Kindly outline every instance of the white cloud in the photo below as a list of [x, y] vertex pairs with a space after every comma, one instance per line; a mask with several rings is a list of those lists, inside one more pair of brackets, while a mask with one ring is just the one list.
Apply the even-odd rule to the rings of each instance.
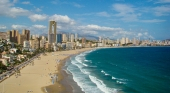
[[17, 0], [13, 0], [13, 3], [17, 3], [19, 1]]
[[164, 6], [160, 6], [153, 8], [154, 12], [157, 16], [165, 16], [170, 14], [170, 5], [166, 5]]
[[30, 12], [29, 11], [19, 7], [14, 7], [10, 9], [8, 15], [13, 16], [11, 17], [22, 16], [26, 16], [30, 14]]
[[26, 1], [22, 2], [22, 4], [30, 5], [31, 3], [29, 1]]
[[141, 37], [143, 34], [142, 33], [138, 33], [137, 37]]
[[113, 9], [114, 10], [121, 13], [122, 14], [133, 13], [135, 9], [134, 9], [132, 5], [120, 4], [114, 4], [112, 5]]
[[46, 26], [42, 25], [33, 25], [34, 28], [43, 29], [48, 28]]
[[44, 14], [43, 15], [39, 14], [32, 14], [34, 15], [30, 15], [29, 17], [32, 21], [36, 22], [34, 21], [41, 21], [46, 20], [48, 16]]
[[135, 13], [136, 7], [135, 9], [132, 5], [126, 4], [113, 4], [112, 7], [112, 9], [116, 11], [117, 12], [119, 13], [114, 15], [114, 16], [121, 17], [121, 20], [126, 21], [137, 21], [138, 20], [138, 16], [142, 15], [139, 13]]
[[100, 12], [96, 14], [99, 16], [110, 17], [110, 15], [106, 12]]
[[38, 12], [43, 11], [39, 8], [35, 8], [37, 9], [34, 11]]
[[2, 25], [0, 25], [0, 29], [4, 29], [3, 30], [7, 28], [6, 26]]
[[78, 30], [89, 31], [121, 31], [123, 29], [121, 28], [114, 28], [101, 26], [95, 25], [91, 24], [93, 25], [82, 26], [78, 26], [77, 28]]
[[26, 16], [30, 14], [31, 12], [28, 10], [18, 7], [14, 7], [13, 8], [14, 4], [8, 0], [0, 0], [0, 15], [5, 16], [13, 17], [22, 16]]
[[49, 17], [49, 20], [53, 20], [60, 24], [64, 24], [62, 23], [66, 24], [73, 25], [75, 24], [75, 21], [67, 16], [68, 15], [59, 15], [55, 14], [55, 15]]
[[166, 20], [153, 19], [151, 20], [141, 20], [141, 22], [150, 23], [154, 23], [165, 22]]
[[74, 6], [78, 8], [80, 8], [85, 7], [81, 5], [76, 3], [75, 3], [73, 3], [73, 7]]
[[23, 25], [12, 25], [12, 27], [11, 25], [12, 29], [20, 30], [23, 29], [27, 29], [27, 26]]

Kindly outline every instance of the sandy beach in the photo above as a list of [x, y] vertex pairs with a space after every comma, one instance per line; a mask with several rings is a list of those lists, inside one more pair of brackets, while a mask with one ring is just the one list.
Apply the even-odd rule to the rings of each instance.
[[72, 89], [73, 90], [71, 86], [67, 81], [63, 81], [63, 78], [67, 76], [67, 74], [63, 71], [62, 70], [63, 65], [64, 67], [65, 61], [71, 56], [80, 53], [84, 51], [91, 50], [91, 48], [87, 48], [85, 49], [81, 49], [65, 51], [61, 51], [49, 53], [46, 53], [46, 55], [40, 55], [40, 59], [34, 59], [33, 64], [30, 64], [23, 68], [20, 72], [21, 72], [19, 76], [12, 75], [7, 79], [0, 83], [0, 93], [72, 93]]

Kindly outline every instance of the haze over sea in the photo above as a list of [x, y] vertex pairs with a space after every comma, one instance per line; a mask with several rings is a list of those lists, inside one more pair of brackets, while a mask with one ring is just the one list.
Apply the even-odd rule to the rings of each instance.
[[105, 48], [93, 50], [85, 52], [73, 57], [69, 60], [71, 62], [67, 62], [67, 70], [72, 73], [74, 81], [78, 83], [78, 84], [85, 93], [168, 93], [170, 90], [170, 47], [131, 47], [129, 48]]

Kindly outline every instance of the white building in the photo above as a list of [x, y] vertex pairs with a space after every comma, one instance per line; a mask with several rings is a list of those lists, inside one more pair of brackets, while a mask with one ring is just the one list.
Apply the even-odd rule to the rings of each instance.
[[127, 38], [125, 38], [125, 42], [126, 44], [129, 43], [129, 39]]
[[40, 41], [40, 48], [44, 48], [45, 47], [46, 39], [47, 38], [42, 38]]
[[16, 53], [18, 49], [14, 48], [12, 48], [8, 51], [11, 53]]
[[102, 42], [102, 37], [100, 35], [99, 40], [99, 42]]
[[75, 40], [76, 42], [78, 38], [78, 34], [76, 32], [75, 36]]
[[126, 41], [124, 37], [121, 39], [121, 44], [126, 44]]
[[71, 42], [74, 42], [74, 34], [71, 34]]
[[62, 34], [62, 42], [67, 42], [67, 35], [66, 34]]
[[24, 41], [23, 46], [25, 48], [30, 48], [30, 42], [28, 41]]

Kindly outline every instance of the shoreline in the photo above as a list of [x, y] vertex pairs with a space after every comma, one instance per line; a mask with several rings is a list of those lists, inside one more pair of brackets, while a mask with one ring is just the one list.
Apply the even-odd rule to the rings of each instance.
[[[5, 80], [0, 83], [0, 92], [4, 93], [27, 93], [31, 92], [36, 93], [73, 93], [74, 87], [71, 86], [71, 82], [67, 81], [63, 78], [68, 77], [70, 77], [67, 79], [71, 79], [69, 74], [65, 73], [63, 69], [67, 60], [72, 56], [74, 55], [78, 55], [80, 53], [90, 50], [95, 49], [93, 48], [84, 48], [86, 49], [81, 49], [65, 51], [60, 51], [48, 53], [45, 54], [47, 54], [46, 56], [42, 55], [40, 55], [40, 59], [34, 59], [34, 65], [30, 64], [26, 66], [20, 70], [21, 74], [21, 75], [18, 76], [12, 75]], [[79, 86], [75, 88], [78, 89]], [[57, 60], [59, 61], [61, 62], [57, 62]], [[64, 84], [61, 83], [64, 82]], [[55, 78], [53, 77], [56, 76]], [[57, 76], [57, 81], [56, 79]], [[70, 92], [71, 91], [73, 92]]]
[[[65, 92], [68, 93], [84, 93], [86, 92], [82, 91], [81, 87], [77, 84], [78, 83], [74, 81], [72, 73], [67, 70], [67, 67], [69, 66], [66, 65], [69, 60], [70, 62], [70, 59], [67, 59], [64, 66], [63, 66], [62, 70], [62, 74], [64, 77], [65, 78], [61, 81], [61, 85], [62, 84], [65, 86], [67, 91]], [[69, 58], [74, 57], [76, 57], [74, 56], [81, 54], [79, 53], [74, 55], [73, 55]], [[68, 91], [68, 90], [72, 89], [72, 92]]]
[[[71, 57], [78, 55], [81, 53], [85, 52], [86, 51], [92, 50], [94, 48], [90, 48], [86, 50], [81, 51], [83, 50], [79, 49], [80, 51], [77, 53], [72, 54], [65, 58], [66, 59], [60, 60], [63, 62], [60, 62], [59, 71], [59, 77], [61, 77], [58, 82], [58, 84], [50, 85], [42, 88], [43, 91], [43, 93], [55, 93], [53, 92], [57, 93], [55, 92], [59, 89], [55, 88], [60, 85], [61, 90], [60, 91], [59, 93], [85, 93], [85, 92], [81, 90], [80, 86], [78, 86], [77, 82], [74, 81], [73, 76], [70, 72], [70, 74], [66, 72], [69, 71], [65, 68], [67, 68], [66, 64], [68, 60], [69, 61]], [[43, 90], [44, 88], [47, 90]]]

